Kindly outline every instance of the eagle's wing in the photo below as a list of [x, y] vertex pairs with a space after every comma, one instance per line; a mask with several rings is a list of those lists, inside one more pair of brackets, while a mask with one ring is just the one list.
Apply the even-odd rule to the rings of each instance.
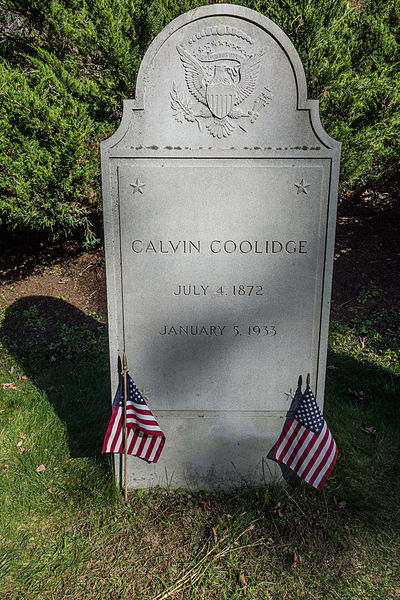
[[240, 104], [244, 100], [254, 91], [256, 85], [260, 67], [261, 60], [265, 52], [265, 51], [243, 62], [240, 67], [240, 80], [236, 87], [237, 95], [236, 105]]
[[177, 46], [177, 49], [185, 69], [185, 79], [189, 90], [198, 101], [206, 105], [206, 96], [205, 73], [199, 61], [184, 50], [183, 46]]

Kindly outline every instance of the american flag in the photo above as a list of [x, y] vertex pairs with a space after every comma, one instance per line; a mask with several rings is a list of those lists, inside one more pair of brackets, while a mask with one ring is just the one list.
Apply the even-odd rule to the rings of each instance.
[[[131, 377], [127, 374], [127, 453], [151, 462], [157, 463], [165, 442], [165, 437], [156, 420], [148, 408], [146, 403]], [[112, 416], [105, 436], [102, 453], [125, 453], [124, 416], [124, 394], [122, 380], [114, 398]]]
[[308, 385], [293, 416], [286, 425], [275, 447], [274, 455], [276, 459], [285, 464], [308, 483], [320, 491], [327, 479], [336, 461], [338, 450], [335, 442], [328, 428], [312, 392]]

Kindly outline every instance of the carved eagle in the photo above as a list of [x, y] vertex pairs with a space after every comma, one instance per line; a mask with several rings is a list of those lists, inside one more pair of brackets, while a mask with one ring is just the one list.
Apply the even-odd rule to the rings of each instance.
[[244, 61], [238, 66], [229, 66], [228, 61], [215, 61], [212, 74], [207, 74], [202, 65], [195, 57], [191, 55], [181, 46], [176, 46], [185, 70], [185, 78], [189, 91], [199, 102], [208, 107], [213, 116], [219, 119], [229, 116], [233, 108], [243, 102], [255, 89], [260, 68], [260, 64], [264, 51]]

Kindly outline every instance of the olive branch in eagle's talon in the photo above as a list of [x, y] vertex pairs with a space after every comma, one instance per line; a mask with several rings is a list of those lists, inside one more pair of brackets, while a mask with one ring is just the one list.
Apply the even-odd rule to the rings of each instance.
[[201, 123], [198, 118], [210, 117], [212, 115], [208, 110], [207, 113], [203, 112], [203, 111], [197, 114], [193, 113], [193, 107], [192, 103], [183, 92], [178, 89], [174, 82], [173, 85], [173, 89], [170, 93], [171, 99], [171, 107], [173, 111], [176, 120], [181, 123], [185, 120], [189, 122], [196, 122], [201, 131]]

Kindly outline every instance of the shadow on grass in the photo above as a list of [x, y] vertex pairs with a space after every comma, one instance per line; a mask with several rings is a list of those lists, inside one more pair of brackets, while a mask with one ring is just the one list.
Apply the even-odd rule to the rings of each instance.
[[383, 530], [400, 528], [400, 405], [399, 401], [400, 387], [400, 373], [398, 364], [389, 365], [377, 364], [376, 360], [369, 359], [361, 353], [358, 357], [330, 351], [328, 361], [329, 367], [327, 380], [324, 416], [336, 440], [339, 450], [337, 462], [326, 487], [334, 492], [339, 499], [344, 499], [348, 510], [368, 526], [377, 527]]
[[107, 329], [105, 325], [88, 316], [64, 300], [46, 296], [28, 296], [20, 299], [7, 308], [0, 333], [0, 341], [19, 364], [36, 386], [45, 392], [57, 415], [66, 426], [71, 457], [101, 457], [102, 443], [110, 415], [110, 391], [107, 334]]
[[[346, 510], [366, 524], [384, 528], [399, 523], [400, 473], [400, 405], [398, 401], [400, 390], [400, 375], [398, 367], [386, 366], [370, 360], [364, 355], [352, 356], [347, 352], [331, 352], [329, 358], [330, 367], [328, 371], [325, 409], [325, 417], [339, 447], [339, 457], [322, 495], [313, 490], [309, 491], [318, 503], [328, 496], [346, 501]], [[33, 296], [20, 299], [7, 309], [0, 334], [0, 341], [38, 388], [45, 391], [58, 417], [65, 423], [71, 456], [100, 459], [102, 444], [110, 415], [110, 390], [106, 327], [63, 300], [44, 296]]]
[[[96, 461], [51, 459], [48, 466], [61, 465], [55, 473], [49, 468], [39, 475], [35, 470], [46, 452], [29, 432], [32, 444], [21, 457], [16, 454], [19, 426], [11, 419], [15, 455], [3, 480], [9, 542], [6, 566], [14, 564], [14, 583], [6, 570], [6, 597], [73, 597], [93, 600], [121, 596], [120, 580], [124, 582], [124, 598], [154, 598], [175, 586], [179, 575], [195, 574], [204, 598], [238, 598], [238, 575], [247, 578], [248, 597], [262, 600], [300, 597], [350, 600], [361, 597], [371, 600], [384, 600], [398, 598], [397, 577], [400, 482], [399, 369], [349, 352], [330, 352], [325, 409], [325, 417], [339, 447], [339, 459], [321, 494], [309, 486], [272, 486], [256, 490], [246, 486], [232, 494], [156, 490], [131, 492], [129, 505], [111, 504], [112, 495], [104, 492], [108, 477], [101, 477], [109, 460], [96, 465], [110, 413], [106, 328], [66, 302], [45, 296], [22, 298], [6, 310], [0, 340], [14, 360], [46, 394], [60, 420], [65, 423], [72, 457], [91, 457]], [[197, 597], [199, 588], [188, 576], [181, 591], [188, 598]], [[25, 538], [21, 538], [16, 522], [31, 528]], [[30, 416], [31, 397], [24, 408], [27, 420]]]

